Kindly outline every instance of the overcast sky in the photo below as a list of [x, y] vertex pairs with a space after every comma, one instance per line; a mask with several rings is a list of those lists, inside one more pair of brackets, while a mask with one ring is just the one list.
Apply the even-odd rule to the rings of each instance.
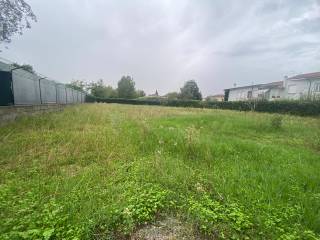
[[22, 36], [16, 36], [4, 51], [0, 53], [2, 57], [21, 63], [30, 63], [39, 72], [61, 82], [70, 82], [73, 78], [90, 81], [102, 78], [106, 84], [115, 86], [122, 75], [132, 75], [138, 88], [143, 89], [150, 94], [158, 90], [161, 95], [171, 91], [178, 91], [186, 80], [195, 79], [204, 95], [222, 93], [224, 88], [249, 84], [283, 80], [284, 75], [291, 75], [307, 72], [320, 71], [320, 0], [193, 0], [116, 0], [112, 1], [102, 0], [27, 0], [38, 18], [38, 22], [33, 24], [31, 30], [26, 30]]

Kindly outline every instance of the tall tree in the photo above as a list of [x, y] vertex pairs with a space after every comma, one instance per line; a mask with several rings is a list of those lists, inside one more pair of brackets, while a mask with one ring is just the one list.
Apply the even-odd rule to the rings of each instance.
[[27, 28], [31, 28], [31, 21], [37, 21], [37, 19], [31, 8], [29, 4], [28, 4], [23, 0], [0, 0], [0, 42], [10, 42], [13, 35], [18, 33], [18, 34], [22, 35], [23, 29]]
[[100, 80], [96, 82], [91, 82], [93, 83], [89, 84], [88, 88], [93, 96], [101, 98], [116, 98], [117, 96], [117, 90], [112, 88], [111, 86], [105, 86], [102, 79], [100, 79]]
[[118, 83], [118, 96], [121, 98], [129, 98], [127, 99], [135, 98], [136, 94], [135, 89], [135, 82], [134, 82], [132, 77], [130, 76], [123, 76], [119, 82]]
[[187, 100], [200, 100], [202, 99], [202, 95], [199, 89], [195, 80], [190, 80], [186, 82], [185, 83], [184, 85], [180, 90], [179, 98]]
[[116, 88], [115, 90], [112, 86], [106, 86], [105, 89], [105, 97], [108, 98], [116, 98], [118, 97], [118, 93]]
[[146, 95], [144, 91], [142, 90], [137, 90], [136, 92], [136, 96], [137, 98], [141, 97], [145, 97]]
[[86, 91], [87, 83], [85, 81], [77, 80], [72, 80], [71, 83], [67, 84], [66, 85], [76, 90], [81, 91]]
[[178, 99], [179, 95], [177, 92], [170, 92], [168, 93], [164, 96], [168, 98], [168, 100], [174, 100]]

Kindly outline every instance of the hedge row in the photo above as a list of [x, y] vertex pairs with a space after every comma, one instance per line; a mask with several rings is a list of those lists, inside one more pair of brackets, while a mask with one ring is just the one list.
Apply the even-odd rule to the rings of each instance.
[[320, 101], [258, 101], [252, 102], [248, 101], [226, 102], [221, 102], [189, 100], [178, 100], [156, 99], [148, 100], [150, 99], [145, 99], [141, 100], [137, 99], [102, 98], [98, 98], [88, 95], [86, 101], [87, 102], [115, 103], [121, 104], [144, 105], [159, 105], [163, 106], [184, 107], [203, 108], [222, 109], [226, 109], [244, 111], [252, 111], [274, 113], [290, 114], [294, 115], [307, 116], [320, 116]]

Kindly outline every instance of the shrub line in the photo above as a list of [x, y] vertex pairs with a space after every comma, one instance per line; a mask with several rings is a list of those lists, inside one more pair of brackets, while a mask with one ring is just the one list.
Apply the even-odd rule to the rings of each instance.
[[276, 101], [246, 101], [224, 102], [216, 102], [193, 100], [179, 100], [157, 99], [148, 100], [144, 99], [143, 100], [137, 99], [108, 98], [98, 98], [93, 96], [87, 95], [86, 102], [111, 103], [125, 104], [140, 105], [156, 105], [160, 106], [183, 107], [201, 108], [216, 109], [223, 109], [243, 111], [251, 111], [273, 113], [288, 114], [302, 116], [320, 116], [320, 101], [296, 101], [292, 100]]

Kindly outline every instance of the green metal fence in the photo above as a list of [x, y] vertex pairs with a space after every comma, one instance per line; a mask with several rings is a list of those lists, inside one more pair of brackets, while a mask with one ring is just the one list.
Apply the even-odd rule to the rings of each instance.
[[10, 72], [0, 71], [0, 106], [4, 106], [13, 105], [14, 103], [12, 89], [12, 76]]

